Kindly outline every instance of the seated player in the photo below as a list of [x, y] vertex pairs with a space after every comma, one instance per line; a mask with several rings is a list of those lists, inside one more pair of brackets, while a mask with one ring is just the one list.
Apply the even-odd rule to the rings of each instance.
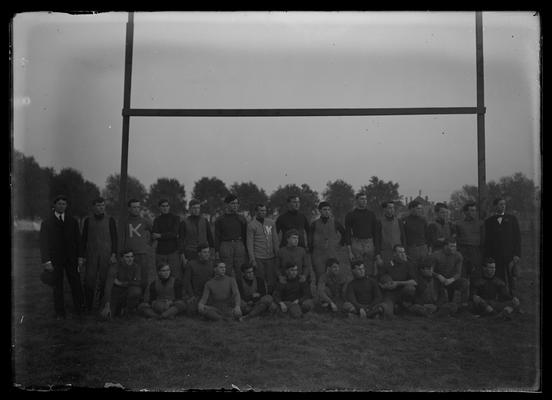
[[275, 309], [272, 296], [268, 294], [266, 283], [263, 279], [255, 275], [255, 266], [246, 263], [241, 266], [242, 277], [237, 282], [241, 300], [241, 308], [244, 315], [243, 319], [248, 319], [259, 315], [271, 309]]
[[415, 268], [407, 258], [406, 252], [404, 246], [397, 244], [393, 246], [392, 259], [378, 269], [378, 273], [379, 285], [382, 291], [384, 301], [390, 305], [390, 309], [394, 311], [400, 307], [406, 309], [412, 304], [417, 285]]
[[239, 320], [242, 316], [241, 306], [241, 299], [238, 287], [235, 278], [226, 276], [226, 264], [220, 260], [216, 260], [214, 264], [214, 277], [206, 282], [201, 299], [198, 303], [198, 310], [199, 314], [210, 320], [216, 321], [225, 320], [232, 318]]
[[414, 298], [414, 303], [408, 310], [415, 315], [424, 316], [428, 316], [435, 315], [441, 317], [449, 316], [457, 312], [458, 308], [457, 304], [449, 301], [447, 290], [441, 281], [435, 276], [433, 264], [433, 260], [428, 256], [421, 259], [418, 265], [419, 274], [416, 280], [417, 283]]
[[184, 267], [183, 297], [186, 303], [186, 314], [189, 316], [196, 316], [198, 311], [197, 304], [203, 293], [204, 287], [206, 282], [213, 277], [213, 273], [214, 267], [209, 246], [207, 243], [202, 243], [197, 246], [198, 253], [195, 258], [190, 260]]
[[474, 280], [472, 290], [472, 299], [474, 311], [479, 314], [487, 315], [496, 314], [508, 318], [513, 312], [519, 308], [520, 303], [518, 298], [511, 295], [507, 288], [506, 283], [495, 275], [496, 269], [496, 264], [494, 258], [488, 258], [485, 263], [482, 269], [482, 276]]
[[392, 315], [389, 309], [383, 302], [383, 297], [377, 282], [366, 275], [366, 270], [362, 260], [356, 260], [352, 262], [351, 268], [353, 276], [353, 280], [348, 283], [345, 295], [344, 311], [350, 316], [357, 315], [361, 318], [381, 318]]
[[273, 294], [274, 302], [278, 304], [282, 313], [289, 313], [292, 318], [301, 318], [303, 314], [311, 311], [314, 307], [314, 302], [311, 297], [310, 285], [305, 281], [301, 281], [298, 275], [298, 266], [292, 263], [288, 263], [285, 268], [285, 283], [279, 282], [277, 283], [276, 288]]
[[339, 261], [335, 258], [329, 258], [326, 262], [326, 271], [319, 277], [318, 284], [318, 296], [323, 308], [330, 309], [334, 312], [342, 311], [345, 297], [345, 292], [348, 281], [347, 277], [341, 271]]
[[307, 281], [310, 286], [311, 280], [314, 284], [313, 274], [314, 275], [310, 259], [306, 251], [303, 247], [298, 246], [299, 242], [299, 232], [295, 229], [290, 229], [285, 234], [286, 241], [287, 245], [279, 249], [278, 257], [279, 261], [279, 271], [278, 275], [280, 283], [284, 283], [286, 278], [286, 266], [291, 263], [298, 267], [298, 277], [301, 282]]
[[114, 316], [120, 316], [126, 313], [134, 313], [142, 299], [145, 288], [141, 273], [141, 267], [134, 262], [134, 255], [132, 250], [127, 249], [122, 252], [122, 260], [117, 264], [112, 265], [106, 281], [106, 285], [104, 293], [104, 304], [100, 316], [104, 319], [108, 319]]
[[467, 306], [469, 297], [469, 283], [467, 279], [462, 278], [463, 257], [457, 250], [456, 240], [452, 239], [441, 240], [443, 247], [439, 250], [433, 252], [430, 256], [434, 265], [434, 274], [445, 287], [447, 291], [449, 301], [453, 301], [460, 306]]
[[166, 262], [160, 262], [157, 266], [157, 273], [158, 277], [149, 286], [149, 301], [141, 303], [137, 308], [144, 316], [149, 318], [170, 319], [174, 319], [176, 315], [186, 310], [186, 305], [182, 300], [182, 282], [178, 279], [172, 276], [170, 264]]

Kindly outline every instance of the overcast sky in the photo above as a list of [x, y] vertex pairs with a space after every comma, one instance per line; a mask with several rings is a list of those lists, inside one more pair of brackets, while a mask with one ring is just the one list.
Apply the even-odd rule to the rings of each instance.
[[[136, 13], [131, 101], [134, 108], [319, 108], [422, 107], [476, 107], [475, 13], [467, 12], [210, 12], [182, 13]], [[475, 115], [385, 116], [223, 118], [131, 117], [128, 173], [148, 187], [160, 177], [176, 178], [185, 186], [189, 200], [194, 182], [205, 176], [216, 176], [228, 184], [252, 181], [270, 193], [280, 185], [306, 183], [321, 193], [329, 180], [344, 179], [357, 190], [374, 176], [399, 183], [400, 195], [416, 196], [420, 190], [434, 201], [449, 200], [451, 193], [466, 184], [477, 185], [477, 140]], [[108, 175], [120, 172], [126, 12], [76, 16], [56, 13], [22, 13], [13, 20], [14, 148], [34, 157], [41, 166], [73, 167], [102, 189]], [[486, 123], [486, 162], [488, 182], [521, 171], [540, 185], [539, 17], [527, 12], [484, 12], [483, 17]]]

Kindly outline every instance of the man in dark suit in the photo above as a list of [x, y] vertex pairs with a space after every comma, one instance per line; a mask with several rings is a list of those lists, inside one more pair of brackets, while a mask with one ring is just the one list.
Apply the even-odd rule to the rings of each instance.
[[519, 274], [518, 269], [521, 253], [521, 238], [519, 226], [517, 218], [513, 215], [505, 213], [506, 205], [506, 201], [502, 198], [498, 198], [493, 201], [493, 204], [496, 208], [496, 214], [486, 219], [484, 226], [484, 244], [485, 258], [493, 257], [496, 262], [496, 276], [505, 282], [508, 286], [509, 291], [512, 296], [515, 289], [515, 280]]
[[53, 283], [54, 305], [57, 320], [64, 319], [66, 315], [65, 310], [63, 291], [63, 279], [65, 271], [70, 285], [76, 314], [81, 316], [85, 305], [78, 267], [78, 261], [80, 238], [79, 226], [77, 220], [66, 212], [68, 201], [64, 195], [55, 197], [53, 213], [42, 222], [40, 232], [40, 244], [42, 264], [45, 270], [52, 272], [54, 284]]

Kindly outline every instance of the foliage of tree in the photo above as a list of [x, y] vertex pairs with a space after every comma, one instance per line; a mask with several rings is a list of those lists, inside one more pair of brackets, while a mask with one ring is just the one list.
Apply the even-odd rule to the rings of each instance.
[[266, 204], [268, 203], [268, 197], [264, 190], [260, 188], [252, 182], [248, 182], [238, 183], [236, 182], [230, 186], [230, 192], [238, 197], [240, 204], [240, 209], [243, 211], [248, 211], [253, 216], [255, 206], [259, 203]]
[[355, 195], [353, 187], [343, 180], [339, 179], [332, 182], [328, 180], [326, 188], [323, 193], [324, 200], [330, 203], [332, 208], [332, 212], [335, 218], [343, 223], [345, 215], [354, 207]]
[[[534, 216], [538, 209], [540, 202], [540, 190], [531, 179], [527, 178], [523, 173], [519, 172], [509, 176], [500, 178], [498, 182], [494, 181], [489, 181], [483, 190], [484, 195], [480, 207], [483, 212], [484, 217], [493, 213], [494, 209], [492, 203], [495, 198], [502, 197], [507, 201], [507, 212], [512, 212], [524, 217]], [[462, 189], [454, 191], [451, 195], [450, 202], [451, 206], [457, 211], [462, 209], [463, 205], [469, 201], [473, 201], [478, 203], [478, 190], [477, 186], [471, 185], [464, 185]]]
[[[121, 210], [119, 203], [120, 185], [120, 174], [111, 174], [106, 180], [106, 185], [102, 192], [102, 197], [104, 197], [106, 201], [106, 212], [111, 215], [118, 216]], [[126, 200], [133, 198], [140, 200], [142, 205], [144, 205], [147, 198], [147, 191], [144, 185], [136, 178], [129, 175], [127, 177], [127, 187]], [[126, 210], [126, 203], [122, 209]]]
[[360, 191], [367, 195], [368, 203], [368, 208], [372, 210], [380, 218], [383, 214], [383, 210], [381, 206], [381, 202], [388, 201], [400, 202], [402, 198], [398, 191], [400, 185], [391, 181], [386, 182], [373, 175], [369, 180], [369, 184], [362, 186]]
[[40, 167], [33, 157], [28, 157], [15, 149], [13, 153], [12, 188], [13, 201], [12, 206], [13, 214], [16, 219], [27, 218], [32, 219], [45, 216], [51, 208], [51, 184], [55, 173], [52, 168], [44, 168]]
[[212, 216], [222, 211], [224, 204], [224, 199], [229, 193], [228, 189], [223, 181], [215, 177], [207, 178], [209, 177], [202, 177], [201, 179], [195, 182], [193, 192], [193, 198], [202, 202], [201, 208], [201, 212], [209, 214]]
[[84, 179], [80, 172], [72, 168], [65, 168], [53, 177], [51, 185], [51, 193], [52, 199], [56, 196], [60, 194], [66, 195], [69, 201], [68, 209], [74, 215], [81, 218], [89, 214], [92, 201], [100, 195], [100, 190], [95, 184]]
[[184, 213], [186, 209], [186, 194], [184, 186], [176, 179], [163, 177], [164, 178], [158, 178], [157, 181], [150, 186], [149, 193], [147, 198], [146, 205], [152, 212], [156, 212], [158, 209], [158, 202], [162, 199], [166, 199], [169, 201], [171, 213], [178, 215], [180, 215]]
[[270, 196], [269, 200], [270, 210], [277, 210], [281, 214], [287, 210], [287, 198], [292, 195], [299, 196], [300, 202], [300, 211], [310, 219], [312, 215], [313, 210], [315, 210], [319, 202], [318, 192], [314, 191], [306, 184], [302, 184], [300, 187], [294, 184], [290, 184], [283, 186], [279, 186]]

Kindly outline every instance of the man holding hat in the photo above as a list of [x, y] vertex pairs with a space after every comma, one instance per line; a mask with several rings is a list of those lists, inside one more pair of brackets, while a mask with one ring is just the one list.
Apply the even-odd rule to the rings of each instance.
[[241, 277], [241, 265], [245, 263], [247, 258], [246, 251], [247, 225], [247, 221], [242, 215], [238, 214], [239, 202], [237, 196], [230, 194], [225, 198], [226, 208], [225, 213], [215, 221], [215, 245], [216, 257], [220, 259], [226, 265], [228, 276], [232, 276]]
[[317, 281], [325, 271], [326, 267], [326, 261], [330, 258], [337, 258], [337, 253], [338, 245], [344, 245], [345, 230], [343, 226], [331, 216], [331, 206], [327, 201], [321, 201], [318, 206], [321, 216], [317, 220], [313, 221], [310, 227], [310, 233], [308, 236], [310, 240], [309, 247], [312, 252], [312, 263]]
[[66, 212], [68, 201], [67, 197], [61, 195], [54, 198], [54, 211], [41, 223], [40, 236], [40, 243], [41, 257], [43, 268], [51, 274], [49, 279], [45, 273], [40, 279], [52, 282], [56, 319], [65, 319], [66, 315], [65, 309], [63, 283], [64, 273], [66, 274], [70, 285], [76, 315], [82, 315], [84, 308], [84, 297], [79, 274], [78, 263], [80, 240], [79, 226], [77, 220]]

